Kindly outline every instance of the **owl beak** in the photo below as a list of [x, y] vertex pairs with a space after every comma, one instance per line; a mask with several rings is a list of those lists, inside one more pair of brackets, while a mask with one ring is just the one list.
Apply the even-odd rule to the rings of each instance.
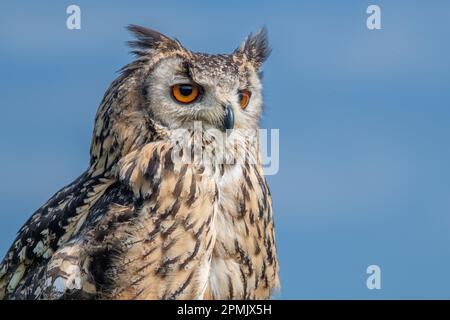
[[224, 125], [225, 129], [233, 129], [234, 127], [234, 113], [231, 104], [226, 105], [225, 114]]

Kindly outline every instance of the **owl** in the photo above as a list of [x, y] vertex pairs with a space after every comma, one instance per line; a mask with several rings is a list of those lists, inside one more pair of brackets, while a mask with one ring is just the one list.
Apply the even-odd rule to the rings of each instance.
[[81, 176], [55, 194], [23, 224], [0, 266], [0, 299], [268, 299], [279, 286], [278, 267], [270, 191], [263, 174], [257, 130], [263, 106], [261, 78], [261, 66], [270, 53], [266, 29], [251, 35], [231, 54], [213, 55], [189, 51], [179, 41], [141, 26], [131, 25], [127, 28], [135, 37], [129, 44], [136, 59], [124, 67], [105, 93], [96, 115], [88, 168]]

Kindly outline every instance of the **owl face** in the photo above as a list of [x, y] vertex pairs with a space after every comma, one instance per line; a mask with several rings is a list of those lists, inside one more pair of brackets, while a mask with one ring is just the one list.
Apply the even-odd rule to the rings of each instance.
[[156, 120], [171, 129], [192, 127], [194, 121], [201, 121], [203, 127], [223, 130], [235, 128], [240, 129], [257, 128], [262, 107], [261, 84], [257, 71], [253, 69], [249, 69], [232, 55], [219, 55], [193, 54], [187, 59], [180, 57], [171, 57], [160, 61], [151, 71], [145, 82], [146, 106]]
[[[230, 136], [234, 136], [245, 146], [244, 139], [255, 138], [263, 103], [261, 91], [260, 68], [270, 53], [265, 29], [254, 35], [250, 35], [233, 53], [224, 55], [213, 55], [193, 52], [183, 47], [181, 43], [158, 32], [142, 27], [133, 25], [128, 27], [136, 39], [129, 42], [137, 59], [122, 68], [121, 73], [108, 89], [97, 112], [91, 148], [91, 163], [101, 162], [106, 152], [108, 154], [107, 161], [114, 164], [114, 158], [120, 158], [141, 147], [153, 139], [155, 135], [176, 140], [185, 134], [186, 130], [195, 129], [199, 121], [208, 141], [228, 139], [228, 129], [235, 129]], [[226, 151], [234, 148], [225, 146]]]
[[183, 47], [180, 43], [152, 30], [132, 25], [129, 29], [136, 35], [137, 41], [131, 42], [131, 46], [139, 49], [137, 52], [141, 60], [145, 61], [147, 70], [142, 79], [142, 91], [145, 109], [153, 120], [165, 127], [170, 129], [191, 128], [196, 121], [201, 121], [203, 128], [212, 128], [224, 131], [228, 129], [257, 129], [262, 108], [261, 80], [259, 76], [260, 67], [269, 54], [266, 32], [264, 29], [254, 36], [250, 35], [232, 54], [214, 55], [193, 52]]

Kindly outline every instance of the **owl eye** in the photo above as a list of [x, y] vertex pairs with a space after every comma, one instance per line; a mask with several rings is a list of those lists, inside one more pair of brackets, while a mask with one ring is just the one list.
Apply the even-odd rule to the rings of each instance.
[[200, 92], [198, 85], [192, 84], [177, 84], [173, 86], [172, 87], [172, 94], [174, 98], [174, 99], [181, 103], [186, 104], [194, 102], [198, 97], [199, 95], [199, 90]]
[[249, 102], [251, 96], [251, 92], [245, 89], [239, 91], [239, 102], [242, 109], [245, 109], [247, 106]]

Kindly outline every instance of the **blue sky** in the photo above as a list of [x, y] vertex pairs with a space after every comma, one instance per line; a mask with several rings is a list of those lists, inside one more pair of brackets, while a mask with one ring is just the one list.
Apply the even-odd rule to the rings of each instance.
[[[0, 151], [0, 198], [2, 205], [0, 231], [0, 255], [5, 253], [18, 229], [33, 212], [61, 187], [70, 182], [87, 167], [90, 139], [95, 112], [104, 92], [116, 75], [119, 68], [131, 60], [124, 42], [130, 38], [123, 26], [132, 23], [145, 25], [177, 38], [191, 50], [218, 53], [231, 52], [246, 35], [264, 25], [268, 27], [273, 53], [264, 67], [265, 107], [262, 128], [280, 128], [280, 172], [268, 178], [273, 195], [281, 269], [282, 289], [278, 297], [289, 299], [309, 299], [450, 298], [450, 41], [450, 3], [446, 1], [351, 1], [261, 1], [41, 1], [37, 2], [19, 1], [2, 2], [0, 13], [0, 90], [1, 102]], [[66, 30], [66, 7], [71, 4], [80, 5], [82, 13], [82, 30]], [[366, 8], [370, 3], [381, 6], [382, 30], [369, 31], [366, 27]], [[366, 267], [372, 264], [380, 265], [382, 272], [382, 290], [367, 290], [366, 285]]]

